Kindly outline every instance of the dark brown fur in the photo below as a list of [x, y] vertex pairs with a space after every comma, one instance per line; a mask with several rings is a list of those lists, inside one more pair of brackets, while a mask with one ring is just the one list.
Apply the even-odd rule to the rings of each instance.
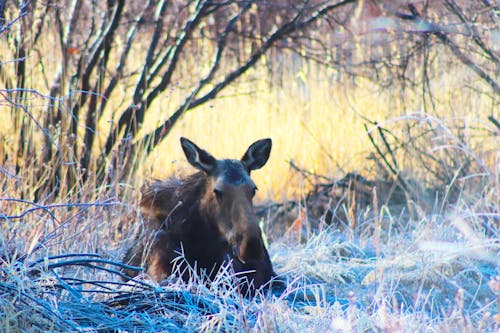
[[[232, 261], [235, 272], [246, 272], [237, 275], [246, 279], [253, 285], [250, 290], [260, 287], [268, 282], [275, 276], [269, 256], [263, 242], [256, 215], [253, 210], [252, 199], [255, 186], [248, 175], [251, 169], [246, 163], [245, 156], [242, 161], [226, 160], [209, 161], [215, 165], [209, 172], [201, 171], [183, 179], [169, 179], [163, 182], [157, 181], [145, 190], [141, 202], [141, 211], [144, 222], [143, 229], [138, 238], [138, 242], [126, 254], [125, 263], [135, 266], [143, 266], [154, 280], [161, 281], [173, 273], [175, 260], [181, 252], [191, 267], [196, 267], [198, 272], [206, 274], [212, 279], [222, 264]], [[204, 151], [200, 149], [200, 155], [193, 165], [205, 167]], [[182, 279], [189, 280], [188, 270], [180, 270], [184, 272]], [[216, 191], [224, 191], [224, 198], [218, 197]], [[128, 275], [133, 276], [133, 271], [125, 271]]]

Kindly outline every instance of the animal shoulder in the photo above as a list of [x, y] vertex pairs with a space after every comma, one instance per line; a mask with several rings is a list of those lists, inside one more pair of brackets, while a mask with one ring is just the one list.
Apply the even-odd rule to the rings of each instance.
[[162, 181], [157, 180], [146, 186], [142, 191], [141, 208], [141, 213], [146, 222], [155, 228], [159, 228], [165, 221], [168, 217], [185, 218], [189, 215], [189, 211], [197, 204], [197, 200], [206, 180], [204, 174], [197, 173], [184, 178], [172, 177]]

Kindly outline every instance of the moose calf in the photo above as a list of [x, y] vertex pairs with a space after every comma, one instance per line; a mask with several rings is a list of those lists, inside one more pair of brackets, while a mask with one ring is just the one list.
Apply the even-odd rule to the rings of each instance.
[[[129, 249], [125, 257], [125, 263], [136, 266], [143, 266], [154, 280], [161, 281], [173, 273], [175, 260], [182, 252], [187, 263], [201, 274], [206, 274], [212, 279], [222, 265], [231, 262], [235, 273], [246, 281], [240, 290], [252, 292], [271, 281], [275, 276], [268, 252], [265, 247], [252, 202], [257, 187], [250, 177], [251, 171], [263, 167], [269, 158], [272, 144], [271, 139], [259, 140], [252, 144], [240, 160], [226, 159], [217, 159], [186, 138], [181, 138], [180, 142], [187, 159], [199, 172], [183, 179], [169, 179], [165, 181], [157, 181], [144, 191], [141, 203], [141, 211], [144, 221], [144, 227], [135, 246]], [[183, 280], [189, 280], [188, 270], [181, 269]], [[133, 276], [135, 272], [126, 270], [126, 275]]]

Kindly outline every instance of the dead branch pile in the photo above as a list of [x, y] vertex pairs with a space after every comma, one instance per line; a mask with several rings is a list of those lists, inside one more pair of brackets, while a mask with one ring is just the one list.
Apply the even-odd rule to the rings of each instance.
[[[189, 291], [174, 283], [167, 286], [159, 286], [147, 281], [133, 280], [126, 283], [120, 280], [122, 274], [115, 268], [124, 267], [122, 263], [107, 260], [96, 254], [68, 254], [44, 258], [31, 263], [21, 262], [10, 263], [4, 262], [0, 268], [0, 311], [9, 316], [13, 326], [35, 331], [80, 331], [84, 330], [99, 331], [160, 331], [177, 332], [196, 325], [200, 319], [209, 316], [219, 317], [226, 327], [239, 325], [238, 319], [231, 314], [240, 312], [241, 301], [233, 297], [219, 297], [198, 285], [196, 290]], [[229, 307], [235, 311], [223, 311]]]

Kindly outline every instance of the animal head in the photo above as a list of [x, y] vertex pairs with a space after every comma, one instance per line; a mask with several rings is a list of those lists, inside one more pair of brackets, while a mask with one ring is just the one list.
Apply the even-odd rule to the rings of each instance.
[[190, 164], [207, 175], [207, 185], [200, 202], [203, 210], [216, 225], [220, 232], [226, 239], [232, 250], [232, 256], [244, 264], [262, 262], [265, 250], [260, 229], [258, 225], [258, 220], [253, 207], [252, 200], [258, 188], [250, 177], [251, 172], [264, 166], [268, 159], [270, 154], [272, 143], [271, 139], [265, 139], [257, 141], [251, 145], [240, 160], [230, 159], [217, 159], [191, 141], [185, 138], [181, 138], [181, 146]]

